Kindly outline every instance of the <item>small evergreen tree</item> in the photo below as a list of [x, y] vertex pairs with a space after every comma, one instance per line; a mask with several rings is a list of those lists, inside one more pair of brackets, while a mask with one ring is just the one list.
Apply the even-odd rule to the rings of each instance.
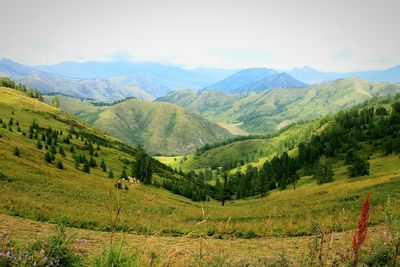
[[15, 147], [13, 153], [15, 156], [19, 157], [20, 155], [20, 151], [18, 147]]
[[100, 166], [104, 173], [105, 171], [106, 173], [106, 165], [104, 159], [102, 159], [101, 162]]
[[41, 150], [43, 147], [42, 143], [39, 141], [38, 141], [36, 145], [37, 148]]
[[355, 177], [366, 175], [369, 175], [370, 171], [370, 165], [367, 159], [361, 158], [360, 156], [356, 156], [352, 164], [348, 166], [349, 176], [350, 178]]
[[64, 168], [64, 167], [61, 161], [58, 161], [56, 167], [59, 169], [63, 170]]
[[90, 167], [95, 168], [97, 167], [97, 163], [93, 157], [91, 156], [89, 161]]
[[85, 161], [83, 164], [82, 172], [83, 170], [83, 172], [90, 173], [90, 165], [88, 161]]
[[66, 156], [65, 152], [62, 146], [60, 146], [59, 150], [59, 154], [64, 157]]
[[45, 154], [45, 158], [44, 156], [46, 162], [49, 163], [51, 163], [53, 158], [49, 151], [48, 150]]
[[112, 169], [110, 169], [108, 174], [108, 178], [114, 178], [114, 174]]
[[317, 181], [318, 184], [322, 184], [332, 182], [333, 180], [333, 172], [332, 167], [328, 159], [323, 155], [322, 155], [319, 160], [316, 167], [314, 177]]
[[122, 178], [126, 179], [127, 178], [127, 174], [124, 166], [123, 168], [120, 176], [121, 180]]

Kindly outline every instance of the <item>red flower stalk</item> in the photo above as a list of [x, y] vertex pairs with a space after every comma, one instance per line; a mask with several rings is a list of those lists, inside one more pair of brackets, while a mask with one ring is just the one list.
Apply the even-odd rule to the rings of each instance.
[[353, 266], [357, 266], [359, 259], [359, 252], [360, 248], [366, 237], [367, 233], [367, 226], [369, 214], [370, 203], [369, 202], [370, 198], [370, 194], [369, 192], [364, 202], [360, 216], [358, 221], [358, 225], [353, 237], [352, 244], [352, 248], [354, 252], [355, 256], [354, 259]]

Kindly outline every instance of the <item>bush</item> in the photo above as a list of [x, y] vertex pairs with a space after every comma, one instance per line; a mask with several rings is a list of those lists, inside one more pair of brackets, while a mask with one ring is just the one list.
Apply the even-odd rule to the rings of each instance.
[[20, 156], [20, 151], [18, 147], [15, 147], [14, 151], [13, 152], [14, 155], [16, 156]]
[[64, 168], [64, 167], [61, 161], [58, 161], [56, 167], [59, 169], [63, 170]]
[[370, 165], [368, 161], [358, 156], [355, 156], [351, 165], [349, 167], [348, 165], [349, 176], [350, 178], [355, 177], [366, 175], [369, 175], [370, 171]]
[[333, 172], [332, 167], [328, 159], [323, 155], [324, 156], [321, 156], [316, 167], [314, 177], [317, 181], [318, 184], [328, 183], [333, 181]]

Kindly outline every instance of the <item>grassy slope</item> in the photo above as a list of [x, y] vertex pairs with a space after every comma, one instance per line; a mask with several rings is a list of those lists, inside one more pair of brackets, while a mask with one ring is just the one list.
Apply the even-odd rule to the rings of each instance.
[[242, 128], [251, 133], [259, 133], [272, 132], [290, 123], [305, 120], [315, 119], [340, 110], [357, 104], [369, 99], [374, 96], [381, 96], [400, 92], [400, 85], [391, 83], [376, 83], [355, 79], [337, 80], [337, 81], [324, 83], [305, 89], [278, 89], [261, 93], [252, 93], [245, 95], [231, 95], [221, 92], [207, 91], [199, 93], [188, 90], [174, 92], [169, 95], [158, 100], [177, 104], [202, 114], [208, 118], [217, 122], [236, 123], [243, 122]]
[[[346, 170], [342, 167], [335, 170], [337, 182], [326, 185], [318, 186], [308, 177], [302, 177], [299, 189], [272, 192], [267, 198], [236, 201], [223, 207], [215, 201], [200, 203], [195, 203], [161, 189], [145, 186], [121, 194], [124, 205], [124, 215], [121, 222], [124, 227], [140, 233], [182, 234], [193, 231], [196, 224], [203, 220], [202, 206], [208, 218], [208, 228], [217, 235], [227, 236], [231, 234], [249, 236], [254, 234], [265, 236], [298, 235], [308, 234], [311, 230], [310, 217], [330, 226], [340, 215], [344, 218], [340, 225], [341, 230], [353, 228], [363, 196], [369, 191], [373, 192], [372, 222], [377, 223], [383, 221], [383, 214], [379, 212], [389, 192], [396, 200], [397, 205], [400, 194], [400, 172], [397, 167], [400, 162], [399, 156], [382, 157], [376, 153], [371, 160], [371, 175], [352, 180], [346, 179]], [[8, 182], [0, 181], [0, 212], [40, 220], [53, 220], [61, 214], [65, 214], [70, 224], [76, 226], [95, 229], [108, 229], [108, 216], [105, 206], [111, 203], [107, 192], [113, 188], [113, 182], [97, 169], [88, 174], [74, 169], [71, 156], [67, 151], [67, 159], [61, 159], [66, 167], [64, 171], [56, 169], [54, 165], [45, 163], [43, 159], [44, 152], [34, 148], [36, 142], [16, 132], [11, 132], [1, 128], [0, 149], [0, 171], [12, 179]], [[41, 103], [23, 96], [17, 92], [1, 88], [0, 114], [3, 119], [11, 118], [11, 109], [15, 112], [14, 118], [19, 120], [23, 130], [27, 130], [28, 124], [35, 118], [41, 126], [50, 126], [67, 131], [69, 126], [51, 117], [58, 111]], [[108, 165], [119, 170], [122, 166], [121, 158], [130, 156], [114, 149], [102, 148], [99, 153], [101, 158], [105, 158]], [[17, 157], [12, 154], [12, 149], [17, 146], [21, 149], [21, 156]], [[36, 108], [40, 113], [31, 112]]]
[[231, 135], [229, 132], [216, 124], [208, 121], [198, 114], [192, 113], [178, 106], [166, 103], [146, 102], [135, 100], [128, 100], [112, 106], [95, 107], [89, 103], [66, 97], [59, 96], [62, 109], [74, 114], [100, 129], [132, 145], [141, 144], [149, 153], [173, 154], [179, 154], [193, 152], [195, 148], [203, 145], [207, 143], [212, 143], [223, 140]]
[[[400, 158], [396, 155], [385, 157], [377, 152], [371, 156], [371, 175], [354, 179], [348, 179], [345, 167], [335, 168], [335, 182], [319, 186], [309, 177], [302, 177], [296, 190], [273, 191], [265, 198], [244, 200], [229, 202], [223, 207], [215, 201], [196, 203], [158, 188], [143, 186], [121, 193], [123, 208], [122, 227], [133, 232], [153, 234], [179, 235], [192, 232], [203, 219], [202, 209], [204, 209], [209, 231], [217, 237], [228, 237], [232, 235], [250, 237], [259, 235], [265, 236], [305, 235], [311, 233], [311, 219], [316, 220], [327, 226], [335, 226], [337, 230], [354, 228], [360, 206], [367, 192], [372, 192], [371, 225], [384, 221], [382, 207], [389, 193], [394, 199], [393, 206], [400, 205]], [[12, 181], [0, 181], [0, 213], [45, 221], [53, 221], [63, 213], [72, 226], [96, 229], [108, 229], [108, 215], [106, 207], [111, 204], [109, 192], [113, 187], [113, 182], [100, 170], [94, 168], [89, 175], [74, 169], [70, 153], [64, 158], [56, 157], [64, 163], [66, 170], [59, 170], [52, 164], [44, 163], [44, 152], [35, 148], [35, 141], [23, 136], [18, 132], [0, 128], [0, 171], [9, 177]], [[30, 99], [15, 91], [0, 88], [0, 117], [7, 120], [12, 116], [19, 121], [24, 132], [34, 118], [43, 127], [49, 126], [67, 132], [69, 125], [55, 118], [59, 111], [35, 100]], [[131, 157], [118, 150], [104, 147], [98, 152], [106, 161], [108, 166], [117, 170], [122, 168], [121, 158]], [[20, 157], [13, 156], [13, 147], [19, 147], [21, 151]], [[63, 115], [57, 115], [61, 118], [69, 119]], [[81, 141], [73, 140], [78, 146]], [[91, 130], [82, 126], [87, 132]]]
[[306, 123], [291, 127], [275, 137], [268, 139], [252, 139], [243, 141], [239, 141], [207, 151], [200, 155], [189, 155], [185, 157], [181, 156], [171, 157], [155, 157], [160, 161], [167, 165], [179, 170], [180, 168], [184, 171], [197, 170], [203, 170], [213, 164], [221, 167], [228, 162], [235, 160], [239, 161], [242, 160], [255, 166], [261, 166], [266, 160], [271, 158], [275, 155], [287, 150], [290, 147], [310, 138], [314, 132], [321, 128], [319, 120]]

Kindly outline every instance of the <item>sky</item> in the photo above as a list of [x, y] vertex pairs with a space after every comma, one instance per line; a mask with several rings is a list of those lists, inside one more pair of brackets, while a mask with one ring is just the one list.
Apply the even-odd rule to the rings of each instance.
[[264, 67], [287, 69], [308, 65], [324, 71], [348, 71], [382, 69], [400, 64], [400, 36], [398, 28], [400, 24], [400, 1], [396, 0], [200, 0], [78, 0], [0, 0], [0, 9], [2, 13], [0, 48], [0, 57], [9, 58], [18, 62], [31, 65], [44, 64], [52, 64], [64, 61], [91, 61], [124, 60], [165, 63], [189, 68], [200, 67], [231, 68]]

